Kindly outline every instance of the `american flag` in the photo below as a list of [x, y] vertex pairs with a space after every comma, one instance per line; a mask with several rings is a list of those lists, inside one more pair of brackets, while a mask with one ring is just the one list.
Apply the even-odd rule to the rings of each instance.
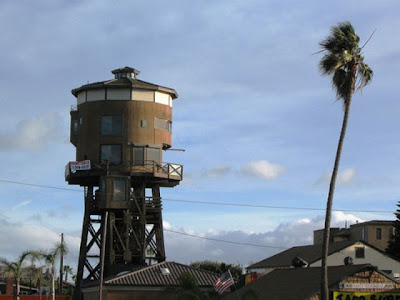
[[228, 271], [221, 275], [222, 276], [218, 278], [214, 285], [214, 287], [215, 291], [221, 294], [229, 287], [234, 284], [234, 281], [229, 270]]

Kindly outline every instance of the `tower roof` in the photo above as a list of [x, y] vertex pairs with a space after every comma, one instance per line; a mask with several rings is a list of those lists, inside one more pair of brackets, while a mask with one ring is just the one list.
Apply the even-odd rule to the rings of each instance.
[[113, 79], [104, 81], [96, 82], [84, 85], [78, 88], [73, 89], [71, 92], [76, 98], [80, 91], [88, 90], [106, 88], [131, 88], [135, 89], [144, 90], [159, 91], [167, 93], [171, 95], [173, 99], [179, 98], [177, 92], [173, 89], [155, 84], [136, 79], [136, 76], [140, 74], [140, 71], [130, 67], [125, 66], [111, 71], [116, 77]]

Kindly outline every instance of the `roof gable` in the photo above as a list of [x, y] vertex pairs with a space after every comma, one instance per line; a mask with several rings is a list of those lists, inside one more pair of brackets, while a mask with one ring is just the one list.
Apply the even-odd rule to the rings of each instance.
[[[251, 265], [247, 267], [247, 269], [266, 268], [291, 267], [293, 258], [298, 257], [304, 260], [309, 264], [316, 262], [322, 258], [322, 245], [309, 245], [303, 246], [293, 247], [289, 249]], [[352, 245], [359, 242], [349, 241], [342, 242], [332, 243], [329, 246], [329, 256]]]

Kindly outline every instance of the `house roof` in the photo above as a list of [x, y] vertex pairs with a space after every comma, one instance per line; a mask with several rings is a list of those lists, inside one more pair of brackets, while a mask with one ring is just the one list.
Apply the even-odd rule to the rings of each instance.
[[[251, 293], [255, 294], [259, 297], [266, 297], [270, 300], [278, 300], [307, 299], [314, 295], [319, 294], [320, 288], [320, 277], [321, 267], [310, 267], [308, 268], [297, 268], [277, 269], [273, 271], [253, 282], [245, 286], [237, 291], [238, 295], [235, 293], [228, 294], [224, 299], [237, 299], [238, 296], [240, 297], [247, 293]], [[375, 270], [377, 269], [367, 263], [362, 265], [352, 265], [334, 266], [328, 268], [328, 287], [333, 287], [345, 279], [359, 272], [367, 270]], [[384, 274], [378, 271], [380, 273], [385, 276]]]
[[[173, 262], [161, 262], [161, 263], [135, 270], [127, 274], [116, 276], [104, 280], [104, 286], [142, 286], [152, 287], [163, 286], [180, 286], [179, 277], [184, 272], [190, 273], [197, 281], [200, 287], [212, 287], [219, 276], [218, 274], [212, 272]], [[166, 275], [162, 273], [162, 269], [169, 269], [169, 274]]]
[[[247, 269], [266, 268], [288, 267], [292, 266], [292, 261], [295, 257], [299, 257], [304, 260], [309, 264], [310, 264], [321, 259], [322, 255], [322, 244], [317, 245], [313, 245], [301, 246], [293, 247], [289, 249], [251, 265], [247, 267]], [[329, 250], [328, 255], [330, 255], [356, 243], [357, 242], [351, 241], [345, 241], [343, 242], [331, 243], [329, 246]]]
[[367, 225], [394, 225], [395, 220], [371, 220], [366, 222], [358, 223], [350, 225], [350, 227], [364, 226]]

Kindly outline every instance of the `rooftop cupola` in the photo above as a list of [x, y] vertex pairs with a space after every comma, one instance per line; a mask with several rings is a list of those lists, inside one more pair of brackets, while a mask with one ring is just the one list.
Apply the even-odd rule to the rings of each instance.
[[125, 66], [114, 70], [111, 72], [115, 75], [115, 79], [126, 78], [131, 78], [136, 79], [136, 76], [140, 74], [140, 71], [130, 67]]

